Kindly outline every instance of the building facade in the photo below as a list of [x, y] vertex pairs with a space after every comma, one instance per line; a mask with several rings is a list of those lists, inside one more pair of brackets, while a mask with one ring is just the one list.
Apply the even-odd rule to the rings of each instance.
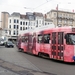
[[16, 39], [16, 37], [18, 34], [19, 27], [20, 23], [20, 13], [15, 13], [15, 12], [11, 14], [8, 19], [8, 24], [7, 35], [9, 38], [10, 39]]
[[1, 12], [1, 28], [3, 29], [7, 29], [8, 27], [8, 21], [9, 13], [7, 12]]
[[35, 29], [36, 27], [40, 27], [44, 25], [48, 25], [46, 24], [50, 25], [48, 24], [52, 23], [52, 20], [49, 20], [44, 17], [42, 13], [36, 13], [38, 12], [30, 13], [32, 12], [27, 12], [26, 15], [21, 14], [16, 12], [14, 12], [10, 15], [9, 15], [8, 19], [8, 23], [6, 33], [5, 31], [6, 35], [7, 37], [8, 35], [8, 38], [12, 40], [12, 39], [15, 40], [16, 40], [17, 37], [20, 31], [30, 30], [31, 29]]
[[56, 10], [52, 10], [46, 14], [47, 18], [52, 20], [56, 28], [58, 25], [58, 27], [67, 26], [75, 26], [75, 13], [73, 12], [64, 11]]

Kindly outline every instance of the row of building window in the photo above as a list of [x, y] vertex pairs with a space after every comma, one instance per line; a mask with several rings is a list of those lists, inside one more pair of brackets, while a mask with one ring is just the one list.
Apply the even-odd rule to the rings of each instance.
[[[58, 12], [58, 17], [62, 17], [73, 18], [73, 15], [69, 14], [65, 13], [67, 14], [61, 13]], [[55, 18], [57, 15], [57, 13], [54, 13]]]
[[[20, 21], [20, 25], [27, 25], [28, 23], [29, 22], [24, 22]], [[13, 23], [19, 23], [19, 20], [16, 19], [15, 18]], [[11, 24], [11, 20], [10, 18], [10, 22]]]
[[[18, 35], [18, 31], [13, 31], [13, 35]], [[11, 35], [11, 31], [9, 31], [9, 35]]]
[[[27, 30], [29, 28], [27, 27], [20, 27], [20, 30]], [[14, 24], [13, 29], [19, 29], [19, 25], [15, 25]], [[10, 30], [11, 29], [11, 25], [9, 25]], [[28, 27], [31, 29], [32, 29], [32, 27]]]
[[66, 20], [62, 21], [61, 19], [57, 21], [60, 23], [63, 23], [61, 22], [73, 24], [73, 21], [68, 21]]
[[[13, 29], [19, 29], [19, 25], [15, 25], [14, 24]], [[33, 27], [38, 27], [38, 25], [36, 25], [36, 26], [31, 24], [31, 30], [33, 25]], [[50, 23], [47, 22], [47, 23], [44, 24], [47, 25], [52, 24]], [[9, 26], [10, 30], [12, 28], [10, 24]], [[27, 27], [25, 28], [23, 28], [23, 30], [27, 29]], [[22, 27], [20, 27], [20, 30], [22, 30]], [[21, 24], [22, 26], [22, 21]], [[25, 23], [24, 21], [23, 23]], [[26, 23], [27, 25], [27, 22]]]
[[72, 25], [62, 24], [58, 24], [58, 27], [67, 26], [74, 26]]
[[[19, 20], [18, 19], [14, 19], [14, 23], [19, 23]], [[10, 18], [10, 22], [11, 24], [11, 20]]]
[[21, 20], [20, 25], [28, 25], [30, 23], [28, 22], [22, 22]]
[[[19, 29], [19, 25], [15, 25], [14, 24], [13, 29]], [[11, 25], [9, 25], [10, 30], [11, 29]]]
[[[20, 27], [20, 30], [27, 30], [29, 28], [27, 27]], [[13, 31], [13, 35], [18, 35], [18, 29], [17, 31]], [[10, 29], [9, 34], [10, 36], [12, 31]], [[32, 30], [32, 27], [31, 28]]]
[[[37, 24], [43, 24], [43, 21], [41, 20], [37, 20]], [[19, 23], [19, 20], [18, 19], [14, 19], [13, 23]], [[20, 21], [21, 26], [22, 25], [25, 25], [26, 23], [26, 26], [28, 22], [25, 23], [25, 22]], [[10, 22], [11, 24], [11, 20], [10, 18]], [[30, 22], [30, 21], [29, 20], [29, 22]]]

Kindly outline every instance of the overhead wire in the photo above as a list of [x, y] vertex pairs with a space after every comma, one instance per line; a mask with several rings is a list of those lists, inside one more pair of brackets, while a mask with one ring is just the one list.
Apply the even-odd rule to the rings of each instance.
[[34, 10], [42, 6], [50, 1], [53, 1], [51, 0], [47, 1], [49, 0], [46, 0], [46, 2], [32, 9]]

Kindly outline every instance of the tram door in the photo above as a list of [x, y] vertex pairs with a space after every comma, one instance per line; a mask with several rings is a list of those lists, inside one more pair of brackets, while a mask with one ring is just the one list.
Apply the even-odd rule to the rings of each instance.
[[64, 48], [64, 33], [62, 32], [53, 32], [52, 35], [52, 54], [51, 52], [52, 56], [50, 56], [54, 59], [63, 60], [63, 54], [64, 50], [63, 52]]
[[32, 35], [28, 35], [28, 45], [27, 49], [28, 47], [27, 51], [30, 53], [32, 53], [32, 48], [33, 40], [33, 36]]

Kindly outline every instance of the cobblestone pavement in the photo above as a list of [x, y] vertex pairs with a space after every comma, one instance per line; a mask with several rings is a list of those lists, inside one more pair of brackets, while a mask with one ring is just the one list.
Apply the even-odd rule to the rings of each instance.
[[37, 71], [28, 69], [14, 64], [8, 62], [1, 59], [0, 60], [0, 75], [57, 75], [55, 74], [49, 73]]

